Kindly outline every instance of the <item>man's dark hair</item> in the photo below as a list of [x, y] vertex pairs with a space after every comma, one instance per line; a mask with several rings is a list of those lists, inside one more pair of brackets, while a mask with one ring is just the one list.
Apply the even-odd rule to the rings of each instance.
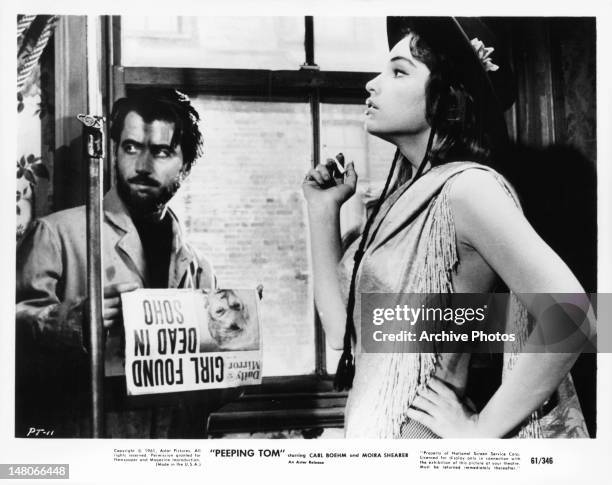
[[132, 111], [140, 115], [147, 124], [155, 120], [160, 120], [174, 123], [174, 131], [171, 144], [174, 148], [180, 144], [183, 156], [183, 166], [185, 173], [189, 173], [195, 160], [202, 155], [203, 138], [198, 125], [200, 118], [198, 113], [193, 107], [188, 97], [178, 90], [166, 88], [142, 88], [131, 93], [127, 96], [116, 101], [113, 106], [110, 121], [110, 137], [117, 144], [119, 143], [126, 115]]

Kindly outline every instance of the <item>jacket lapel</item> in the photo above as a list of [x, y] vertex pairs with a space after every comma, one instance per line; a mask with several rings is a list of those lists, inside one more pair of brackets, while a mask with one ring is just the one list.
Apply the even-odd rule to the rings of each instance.
[[137, 231], [125, 206], [116, 191], [115, 186], [104, 196], [103, 208], [106, 219], [122, 232], [115, 246], [119, 253], [123, 253], [130, 261], [134, 269], [145, 282], [146, 280], [146, 267], [144, 254], [141, 242]]

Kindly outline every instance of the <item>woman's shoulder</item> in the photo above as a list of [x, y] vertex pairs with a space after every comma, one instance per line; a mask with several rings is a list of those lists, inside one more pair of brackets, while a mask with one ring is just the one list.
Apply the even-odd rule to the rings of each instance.
[[453, 185], [457, 179], [462, 179], [466, 184], [472, 179], [476, 183], [486, 181], [495, 181], [503, 186], [508, 188], [510, 192], [514, 191], [509, 181], [498, 171], [493, 166], [473, 161], [454, 161], [448, 162], [434, 166], [431, 171], [434, 178], [439, 178], [445, 181], [445, 185]]
[[506, 202], [510, 199], [514, 204], [520, 208], [519, 198], [514, 188], [506, 178], [492, 167], [478, 163], [472, 162], [453, 162], [454, 167], [451, 171], [455, 172], [448, 179], [445, 188], [449, 195], [451, 202], [470, 203], [479, 205], [493, 203], [498, 200]]
[[496, 227], [500, 224], [514, 224], [524, 220], [521, 207], [517, 196], [512, 187], [504, 177], [494, 170], [488, 167], [482, 166], [481, 169], [471, 169], [462, 171], [450, 180], [447, 187], [448, 195], [448, 201], [455, 223], [457, 234], [470, 236], [487, 228]]

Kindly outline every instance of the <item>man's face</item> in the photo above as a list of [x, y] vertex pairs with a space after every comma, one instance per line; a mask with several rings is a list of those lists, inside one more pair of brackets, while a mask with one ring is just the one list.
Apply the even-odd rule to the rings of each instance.
[[118, 190], [120, 195], [132, 214], [145, 216], [159, 211], [172, 197], [180, 186], [183, 164], [183, 157], [180, 144], [173, 148], [171, 142], [174, 131], [174, 123], [161, 120], [154, 120], [150, 123], [146, 123], [141, 116], [134, 111], [130, 111], [125, 117], [119, 143], [116, 149], [116, 162]]

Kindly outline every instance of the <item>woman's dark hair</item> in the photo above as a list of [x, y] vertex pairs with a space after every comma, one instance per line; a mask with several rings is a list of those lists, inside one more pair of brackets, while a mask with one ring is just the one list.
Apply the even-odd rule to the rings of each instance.
[[188, 97], [178, 90], [166, 88], [144, 88], [133, 92], [127, 96], [116, 101], [113, 107], [110, 119], [110, 137], [117, 144], [119, 143], [126, 115], [132, 111], [140, 115], [147, 124], [155, 120], [161, 120], [175, 124], [171, 144], [174, 148], [180, 144], [183, 156], [183, 168], [185, 173], [189, 173], [195, 160], [202, 155], [203, 138], [198, 126], [200, 119], [198, 112], [194, 109]]
[[432, 165], [438, 165], [446, 162], [463, 160], [490, 163], [492, 154], [492, 141], [485, 130], [486, 119], [482, 104], [477, 97], [468, 91], [455, 73], [453, 60], [442, 53], [434, 51], [417, 32], [408, 25], [401, 31], [404, 37], [412, 34], [410, 45], [411, 54], [430, 69], [430, 76], [426, 86], [426, 118], [431, 127], [435, 127], [436, 137], [431, 149], [429, 159]]

